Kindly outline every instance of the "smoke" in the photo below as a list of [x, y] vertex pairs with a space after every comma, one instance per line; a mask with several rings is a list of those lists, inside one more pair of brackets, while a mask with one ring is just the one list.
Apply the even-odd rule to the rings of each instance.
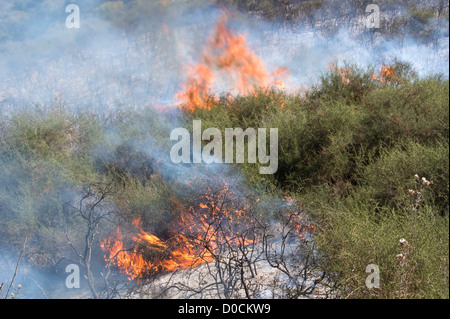
[[[199, 178], [212, 185], [218, 182], [217, 176], [225, 177], [242, 186], [242, 179], [231, 167], [224, 165], [172, 165], [169, 156], [168, 148], [170, 129], [186, 126], [181, 112], [174, 107], [176, 94], [186, 79], [186, 67], [198, 61], [207, 40], [223, 12], [223, 7], [207, 2], [164, 5], [157, 1], [145, 12], [130, 12], [121, 1], [115, 1], [118, 8], [99, 0], [76, 1], [81, 13], [81, 28], [69, 29], [65, 26], [67, 2], [62, 0], [14, 1], [0, 0], [1, 9], [0, 46], [0, 134], [2, 122], [20, 112], [38, 109], [49, 109], [63, 103], [65, 111], [75, 114], [90, 113], [101, 118], [126, 110], [151, 113], [150, 117], [144, 116], [133, 124], [140, 138], [128, 137], [113, 129], [104, 131], [107, 147], [96, 147], [93, 152], [95, 157], [107, 163], [113, 161], [115, 148], [126, 143], [133, 150], [149, 156], [163, 176], [186, 186], [189, 180]], [[411, 34], [404, 35], [400, 40], [367, 31], [364, 25], [364, 15], [354, 17], [351, 27], [339, 25], [339, 12], [331, 13], [328, 21], [338, 26], [330, 33], [326, 33], [323, 26], [296, 24], [288, 26], [281, 22], [269, 23], [264, 19], [230, 10], [230, 26], [234, 32], [245, 34], [253, 50], [265, 62], [267, 70], [271, 71], [284, 66], [291, 72], [286, 88], [293, 91], [316, 84], [322, 73], [327, 71], [330, 63], [351, 62], [361, 67], [378, 66], [396, 59], [411, 63], [421, 76], [440, 73], [448, 78], [448, 23], [441, 26], [435, 40], [428, 42], [420, 41]], [[62, 285], [64, 276], [53, 276], [24, 265], [25, 270], [18, 278], [18, 282], [29, 282], [30, 296], [42, 298], [41, 286]], [[63, 198], [62, 203], [78, 199], [80, 195], [76, 185], [64, 181], [53, 164], [43, 160], [41, 165], [50, 167], [57, 181], [55, 197]], [[27, 172], [10, 170], [8, 178], [2, 177], [0, 187], [7, 189], [20, 185], [23, 197], [28, 195], [26, 185], [33, 182], [27, 177]], [[16, 257], [3, 246], [0, 268], [0, 281], [7, 281]], [[13, 206], [17, 193], [7, 198], [0, 198], [0, 217], [6, 214], [7, 205]], [[51, 206], [44, 198], [36, 202], [39, 213]], [[220, 94], [234, 89], [219, 81], [216, 88]], [[9, 160], [0, 156], [0, 163], [9, 167]], [[129, 15], [120, 15], [121, 9]], [[168, 113], [160, 114], [162, 108]]]
[[[119, 104], [135, 109], [157, 105], [170, 105], [174, 103], [174, 95], [185, 78], [185, 66], [195, 62], [216, 22], [223, 13], [221, 7], [208, 5], [184, 6], [178, 5], [172, 10], [168, 7], [154, 5], [162, 11], [139, 16], [133, 23], [133, 30], [128, 30], [115, 26], [119, 22], [105, 19], [103, 1], [82, 1], [78, 3], [81, 14], [81, 29], [66, 29], [65, 1], [23, 2], [24, 12], [19, 6], [2, 2], [4, 7], [2, 15], [13, 20], [8, 26], [13, 28], [20, 23], [20, 31], [2, 30], [9, 35], [0, 42], [0, 98], [1, 112], [6, 113], [35, 104], [50, 105], [59, 96], [70, 109], [82, 111], [89, 109], [99, 113], [113, 111]], [[277, 67], [287, 67], [291, 73], [291, 87], [311, 86], [322, 72], [326, 71], [328, 63], [349, 61], [363, 67], [389, 62], [395, 57], [402, 61], [411, 63], [423, 77], [431, 73], [442, 73], [448, 77], [448, 32], [445, 38], [445, 25], [435, 44], [421, 43], [408, 34], [400, 41], [377, 35], [368, 43], [364, 38], [370, 36], [365, 27], [364, 16], [357, 16], [350, 31], [346, 25], [338, 26], [331, 35], [316, 31], [316, 26], [295, 25], [291, 27], [284, 27], [280, 24], [269, 24], [262, 20], [233, 13], [230, 25], [235, 31], [246, 35], [253, 48], [266, 64], [269, 71]]]

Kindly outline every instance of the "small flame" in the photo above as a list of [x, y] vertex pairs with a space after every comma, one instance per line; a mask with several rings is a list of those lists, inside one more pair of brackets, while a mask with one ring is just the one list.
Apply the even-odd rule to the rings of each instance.
[[328, 68], [331, 70], [337, 72], [341, 77], [343, 85], [344, 84], [348, 86], [350, 83], [350, 77], [352, 70], [352, 68], [338, 68], [337, 66], [330, 64], [329, 63]]
[[400, 80], [397, 74], [397, 68], [394, 66], [387, 65], [383, 65], [380, 70], [378, 76], [374, 74], [371, 75], [371, 78], [375, 81], [377, 81], [383, 83], [390, 83], [397, 84], [401, 81]]

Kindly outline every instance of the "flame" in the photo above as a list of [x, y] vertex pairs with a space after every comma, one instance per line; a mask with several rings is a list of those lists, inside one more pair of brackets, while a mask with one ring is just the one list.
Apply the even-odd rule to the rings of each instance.
[[[118, 226], [116, 232], [109, 238], [102, 240], [100, 243], [101, 248], [106, 252], [104, 257], [106, 261], [110, 262], [114, 265], [131, 280], [144, 277], [149, 274], [162, 271], [171, 272], [184, 268], [196, 267], [202, 263], [212, 261], [208, 257], [202, 256], [184, 235], [180, 235], [171, 239], [164, 241], [152, 234], [143, 231], [140, 219], [136, 219], [133, 223], [138, 232], [132, 239], [132, 249], [125, 249], [124, 238]], [[152, 262], [151, 258], [144, 257], [142, 246], [148, 251], [150, 251], [162, 257], [157, 258]]]
[[[382, 83], [389, 83], [398, 84], [400, 83], [400, 79], [397, 74], [397, 68], [394, 66], [386, 65], [382, 65], [381, 69], [379, 70], [378, 75], [374, 74], [370, 75], [373, 80]], [[342, 83], [346, 85], [350, 85], [351, 80], [350, 79], [352, 68], [339, 68], [335, 65], [329, 64], [328, 67], [329, 69], [337, 72], [341, 77]]]
[[215, 75], [208, 65], [204, 64], [200, 64], [196, 66], [191, 66], [189, 70], [186, 84], [183, 86], [184, 90], [176, 94], [176, 98], [181, 101], [183, 101], [184, 109], [192, 111], [198, 108], [202, 108], [211, 109], [207, 102], [209, 97], [210, 91], [215, 79]]
[[[213, 261], [226, 250], [236, 247], [246, 247], [259, 243], [262, 239], [256, 231], [248, 232], [249, 229], [256, 229], [256, 221], [247, 215], [247, 208], [241, 199], [235, 195], [228, 185], [224, 183], [219, 190], [208, 187], [204, 195], [200, 196], [196, 205], [189, 207], [183, 211], [178, 220], [174, 223], [170, 232], [173, 236], [165, 240], [143, 230], [141, 218], [134, 220], [132, 224], [136, 232], [131, 234], [131, 240], [123, 236], [119, 226], [114, 234], [108, 238], [101, 241], [101, 247], [105, 252], [105, 261], [114, 265], [131, 280], [144, 279], [148, 276], [163, 272], [172, 272], [182, 269], [190, 269]], [[306, 235], [315, 231], [314, 226], [305, 223], [304, 216], [299, 213], [289, 213], [284, 216], [300, 239], [307, 239]], [[286, 196], [281, 200], [287, 203], [289, 207], [295, 208], [293, 199]], [[228, 207], [226, 203], [230, 203], [230, 198], [233, 207]]]
[[394, 66], [386, 65], [382, 65], [378, 75], [372, 74], [371, 77], [374, 81], [377, 81], [383, 83], [391, 83], [396, 84], [400, 83], [400, 79], [397, 74], [397, 68]]
[[328, 67], [330, 70], [335, 71], [341, 76], [342, 82], [343, 84], [348, 85], [350, 84], [350, 77], [352, 70], [352, 68], [338, 68], [337, 66], [330, 64], [329, 63]]
[[136, 230], [136, 234], [132, 235], [129, 246], [132, 248], [126, 249], [125, 239], [119, 227], [113, 235], [106, 239], [100, 241], [100, 245], [105, 254], [105, 261], [114, 265], [131, 280], [142, 278], [160, 272], [173, 272], [179, 269], [193, 268], [205, 263], [213, 261], [215, 255], [222, 247], [243, 246], [255, 244], [258, 240], [254, 238], [244, 238], [237, 236], [233, 231], [237, 224], [248, 225], [245, 221], [245, 208], [239, 209], [223, 209], [223, 202], [231, 193], [229, 188], [224, 186], [219, 193], [211, 191], [200, 198], [200, 202], [197, 207], [190, 207], [180, 216], [179, 220], [173, 227], [172, 232], [175, 236], [165, 240], [143, 230], [140, 218], [133, 221], [132, 225]]
[[119, 227], [117, 227], [116, 232], [114, 236], [108, 239], [101, 241], [100, 245], [103, 250], [107, 252], [105, 259], [111, 261], [124, 273], [128, 276], [130, 280], [140, 277], [143, 269], [147, 269], [153, 267], [149, 262], [145, 261], [142, 255], [138, 253], [137, 246], [132, 249], [134, 250], [125, 250], [124, 248], [123, 237]]
[[[276, 86], [285, 91], [285, 86], [280, 77], [284, 77], [288, 73], [286, 68], [280, 68], [276, 70], [271, 75], [267, 70], [263, 61], [251, 51], [247, 43], [246, 36], [241, 34], [235, 34], [229, 30], [227, 25], [228, 21], [227, 15], [223, 15], [220, 19], [200, 58], [200, 62], [196, 65], [191, 65], [187, 70], [187, 79], [181, 90], [175, 96], [180, 103], [180, 108], [185, 110], [192, 111], [199, 108], [210, 109], [211, 107], [210, 99], [213, 86], [219, 75], [225, 74], [226, 78], [230, 81], [232, 86], [241, 95], [254, 94], [256, 88], [271, 86]], [[218, 101], [215, 96], [212, 101]]]

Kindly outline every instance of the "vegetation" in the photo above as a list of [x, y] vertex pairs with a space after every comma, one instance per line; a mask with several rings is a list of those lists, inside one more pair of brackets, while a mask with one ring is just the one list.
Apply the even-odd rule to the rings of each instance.
[[[279, 131], [279, 171], [273, 176], [258, 175], [255, 165], [244, 165], [248, 181], [260, 188], [268, 187], [282, 190], [299, 201], [316, 220], [319, 227], [316, 238], [328, 258], [328, 266], [342, 285], [342, 295], [348, 297], [377, 298], [399, 298], [400, 264], [395, 256], [400, 253], [399, 239], [407, 239], [415, 248], [409, 257], [415, 266], [409, 275], [411, 283], [407, 293], [400, 296], [411, 298], [448, 298], [448, 282], [449, 224], [448, 216], [449, 168], [449, 113], [448, 104], [449, 96], [448, 81], [437, 76], [420, 79], [416, 78], [408, 66], [398, 62], [390, 67], [397, 72], [394, 78], [383, 82], [374, 79], [372, 70], [359, 70], [354, 66], [348, 66], [347, 78], [343, 81], [342, 70], [331, 71], [322, 77], [320, 85], [302, 95], [290, 95], [275, 89], [260, 91], [257, 96], [245, 96], [230, 100], [223, 97], [210, 111], [198, 110], [192, 114], [192, 118], [201, 118], [206, 127], [277, 127]], [[381, 274], [381, 289], [366, 289], [364, 268], [370, 264], [378, 264]], [[423, 195], [417, 212], [413, 209], [415, 202], [409, 191], [417, 188], [416, 174], [434, 182]]]
[[[53, 268], [64, 258], [70, 258], [71, 254], [68, 245], [65, 231], [69, 228], [75, 230], [74, 238], [82, 239], [84, 227], [80, 220], [69, 216], [68, 208], [73, 206], [88, 193], [108, 193], [107, 202], [117, 207], [116, 217], [131, 220], [140, 216], [144, 222], [161, 226], [170, 216], [168, 193], [172, 192], [169, 180], [164, 180], [153, 165], [155, 160], [131, 147], [151, 136], [157, 139], [159, 127], [148, 124], [156, 121], [151, 110], [145, 115], [139, 113], [139, 121], [135, 113], [116, 117], [107, 124], [104, 119], [91, 115], [75, 115], [68, 113], [61, 104], [50, 109], [45, 111], [37, 109], [16, 114], [8, 121], [0, 122], [1, 141], [0, 154], [0, 173], [2, 177], [0, 184], [0, 247], [20, 247], [23, 240], [23, 234], [30, 234], [27, 256], [34, 264], [44, 268]], [[108, 227], [103, 227], [103, 231], [108, 231]], [[138, 123], [144, 124], [138, 129]], [[101, 257], [101, 250], [96, 256]]]
[[[198, 109], [184, 119], [201, 119], [203, 127], [215, 127], [223, 130], [229, 127], [279, 127], [279, 169], [275, 175], [259, 175], [257, 165], [246, 164], [241, 167], [249, 184], [260, 190], [268, 189], [291, 196], [316, 219], [317, 229], [315, 239], [328, 259], [326, 266], [342, 286], [342, 296], [391, 298], [399, 297], [401, 264], [396, 257], [400, 252], [399, 239], [406, 239], [413, 248], [408, 258], [413, 267], [408, 274], [408, 291], [401, 297], [416, 298], [448, 298], [449, 202], [449, 92], [448, 81], [437, 76], [420, 79], [404, 63], [391, 66], [397, 75], [383, 81], [374, 78], [372, 69], [359, 71], [356, 66], [348, 66], [345, 80], [339, 68], [323, 76], [320, 84], [303, 94], [288, 94], [277, 89], [261, 90], [255, 95], [212, 100], [212, 110]], [[173, 218], [184, 192], [174, 188], [170, 175], [162, 174], [156, 147], [166, 147], [168, 131], [150, 110], [138, 115], [132, 111], [122, 112], [107, 120], [91, 115], [71, 115], [59, 104], [48, 110], [15, 114], [10, 121], [1, 123], [0, 171], [2, 178], [0, 185], [1, 243], [20, 248], [24, 234], [33, 234], [29, 239], [35, 262], [55, 264], [65, 254], [62, 243], [66, 241], [63, 229], [55, 226], [78, 222], [65, 216], [65, 204], [80, 196], [86, 184], [100, 189], [111, 188], [110, 201], [115, 205], [118, 218], [129, 222], [139, 217], [161, 237]], [[373, 263], [380, 267], [382, 288], [369, 290], [365, 286], [365, 267]], [[411, 192], [419, 186], [415, 174], [433, 182], [422, 194], [419, 206]], [[142, 151], [152, 137], [154, 154]]]
[[[241, 188], [248, 187], [258, 195], [248, 200], [261, 221], [269, 220], [282, 210], [273, 197], [296, 202], [313, 221], [315, 247], [325, 258], [320, 265], [338, 285], [340, 298], [448, 298], [449, 226], [449, 80], [437, 75], [419, 78], [410, 66], [397, 60], [380, 70], [374, 68], [362, 69], [355, 65], [333, 66], [314, 87], [306, 91], [286, 92], [276, 88], [259, 88], [254, 94], [233, 97], [226, 95], [209, 101], [211, 109], [197, 109], [193, 112], [161, 113], [150, 108], [143, 110], [122, 109], [112, 114], [70, 113], [62, 102], [45, 109], [37, 106], [0, 117], [0, 254], [5, 247], [15, 251], [27, 250], [22, 258], [37, 268], [55, 272], [63, 261], [73, 260], [85, 267], [93, 296], [100, 298], [90, 271], [97, 260], [100, 271], [104, 271], [104, 254], [98, 241], [114, 232], [116, 226], [144, 229], [164, 240], [170, 237], [171, 226], [186, 208], [194, 206], [194, 193], [200, 189], [183, 182], [184, 171], [169, 165], [170, 125], [187, 126], [194, 119], [202, 119], [202, 127], [219, 128], [279, 128], [279, 165], [275, 175], [260, 175], [258, 165], [246, 164], [233, 167], [242, 179]], [[313, 28], [318, 16], [334, 24], [333, 31], [345, 21], [348, 7], [325, 1], [227, 1], [218, 2], [275, 23], [305, 23]], [[176, 8], [169, 13], [174, 16], [192, 6], [211, 5], [210, 0], [125, 1], [105, 1], [91, 9], [120, 29], [135, 30], [150, 13], [157, 19], [150, 22], [163, 29], [169, 3]], [[400, 16], [382, 25], [380, 32], [395, 37], [410, 35], [425, 41], [439, 41], [440, 23], [448, 20], [448, 8], [440, 7], [424, 9], [409, 4]], [[22, 0], [8, 5], [0, 16], [0, 47], [9, 53], [11, 41], [21, 41], [30, 34], [21, 29], [25, 25], [36, 25], [43, 34], [54, 20], [42, 21], [38, 18], [41, 10], [36, 1]], [[366, 268], [371, 263], [380, 267], [380, 288], [370, 289], [366, 286]], [[350, 1], [353, 14], [360, 14], [365, 8], [362, 1]], [[13, 282], [0, 287], [0, 297], [11, 296]], [[49, 4], [50, 13], [59, 12], [59, 7]], [[335, 15], [339, 6], [339, 19], [328, 19], [331, 14]], [[289, 297], [298, 297], [295, 292], [288, 292]], [[245, 202], [238, 198], [231, 204]], [[379, 5], [391, 5], [390, 0]]]

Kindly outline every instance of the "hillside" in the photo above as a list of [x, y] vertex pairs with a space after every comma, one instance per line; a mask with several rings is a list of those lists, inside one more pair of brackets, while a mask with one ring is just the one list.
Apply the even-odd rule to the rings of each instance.
[[[22, 0], [3, 4], [0, 14], [0, 285], [0, 297], [37, 298], [296, 298], [421, 299], [448, 298], [449, 226], [449, 146], [448, 1], [380, 1], [380, 28], [367, 28], [364, 1], [307, 1], [77, 1], [82, 13], [80, 29], [66, 29], [63, 2]], [[242, 137], [243, 161], [234, 146], [227, 154], [227, 133], [232, 128], [251, 133], [231, 137], [232, 143]], [[74, 265], [81, 270], [80, 290], [68, 288], [66, 270]], [[373, 265], [378, 269], [379, 287], [371, 287], [367, 280]], [[180, 136], [188, 140], [185, 155], [172, 151]], [[275, 171], [261, 174], [268, 165], [267, 151]], [[270, 132], [261, 143], [261, 132]], [[251, 130], [259, 134], [252, 141]], [[200, 121], [202, 132], [195, 130]]]

